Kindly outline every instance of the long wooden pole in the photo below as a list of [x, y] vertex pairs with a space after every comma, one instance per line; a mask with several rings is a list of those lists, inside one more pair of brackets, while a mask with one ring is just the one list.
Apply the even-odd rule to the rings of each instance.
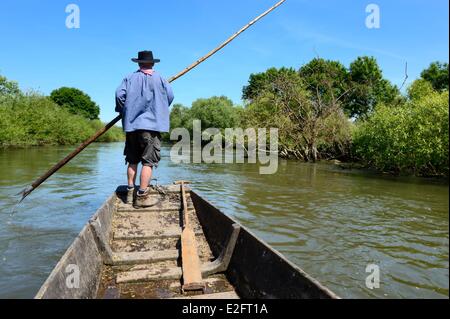
[[179, 73], [169, 79], [169, 82], [173, 81], [177, 79], [194, 68], [220, 50], [232, 41], [243, 32], [259, 20], [268, 14], [283, 3], [285, 2], [285, 0], [281, 0], [273, 6], [261, 14], [250, 22], [229, 38], [219, 46], [211, 51], [207, 54], [195, 62]]
[[[46, 180], [66, 164], [89, 145], [101, 136], [113, 126], [121, 119], [121, 115], [119, 115], [111, 121], [103, 128], [96, 132], [96, 133], [81, 144], [72, 152], [63, 159], [57, 163], [48, 171], [19, 193], [23, 196], [20, 201], [22, 201], [34, 190], [38, 187]], [[286, 0], [281, 0], [273, 6], [257, 17], [250, 22], [229, 38], [219, 46], [177, 74], [167, 80], [171, 83], [197, 66], [216, 53], [232, 41], [243, 32], [259, 20], [268, 14], [283, 3]]]

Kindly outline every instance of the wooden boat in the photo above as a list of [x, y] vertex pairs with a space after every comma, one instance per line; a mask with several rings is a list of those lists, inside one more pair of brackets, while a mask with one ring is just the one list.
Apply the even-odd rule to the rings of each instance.
[[206, 287], [205, 291], [183, 292], [181, 288], [182, 270], [180, 257], [181, 213], [182, 209], [180, 187], [176, 185], [153, 187], [151, 193], [160, 198], [160, 202], [151, 208], [137, 209], [125, 203], [126, 187], [121, 186], [106, 201], [85, 226], [58, 263], [34, 298], [178, 298], [199, 299], [204, 298], [221, 299], [256, 298], [338, 298], [336, 295], [253, 234], [247, 229], [212, 205], [190, 188], [186, 188], [188, 214], [194, 229], [201, 264], [201, 271]]

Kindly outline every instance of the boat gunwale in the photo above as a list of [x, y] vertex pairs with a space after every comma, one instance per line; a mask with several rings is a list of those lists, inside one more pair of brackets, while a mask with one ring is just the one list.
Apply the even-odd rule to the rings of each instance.
[[[44, 299], [45, 295], [52, 282], [61, 271], [63, 271], [63, 268], [74, 250], [77, 243], [83, 235], [85, 232], [86, 234], [91, 225], [91, 221], [99, 217], [100, 213], [105, 207], [118, 198], [116, 192], [113, 192], [103, 203], [88, 220], [84, 225], [81, 230], [73, 240], [65, 252], [58, 261], [36, 294], [35, 293], [34, 299]], [[97, 293], [100, 282], [99, 280], [96, 285], [95, 293]], [[97, 244], [94, 238], [94, 243], [97, 247]], [[101, 255], [101, 251], [97, 248], [99, 251], [100, 257]], [[104, 259], [101, 256], [102, 261]]]
[[[191, 189], [190, 192], [194, 194], [194, 198], [198, 197], [206, 203], [217, 210], [225, 218], [229, 220], [230, 224], [236, 224], [240, 226], [242, 231], [246, 232], [250, 237], [285, 263], [294, 271], [298, 273], [307, 280], [332, 299], [340, 299], [340, 297], [302, 269], [302, 268], [292, 262], [280, 252], [272, 247], [262, 239], [257, 236], [245, 226], [244, 226], [233, 217], [225, 213], [215, 205], [209, 201], [197, 191]], [[83, 235], [91, 226], [91, 222], [98, 218], [103, 209], [113, 201], [118, 200], [118, 189], [110, 195], [89, 219], [67, 249], [55, 266], [36, 294], [34, 299], [44, 299], [47, 291], [51, 286], [52, 282], [63, 269], [66, 264], [68, 259], [71, 257], [77, 243]], [[100, 258], [103, 262], [103, 256], [95, 238], [93, 243], [99, 252]], [[94, 296], [97, 292], [100, 284], [100, 280], [97, 281]], [[205, 233], [207, 242], [210, 243], [209, 236]], [[191, 199], [195, 207], [195, 202], [191, 195]], [[199, 221], [202, 228], [205, 226]], [[196, 211], [197, 219], [199, 212]], [[113, 209], [110, 213], [114, 213]]]
[[[267, 249], [273, 253], [292, 268], [316, 286], [332, 299], [341, 299], [338, 295], [322, 284], [316, 279], [310, 275], [297, 265], [292, 262], [285, 257], [282, 253], [272, 247], [266, 242], [262, 239], [257, 236], [250, 230], [245, 226], [244, 226], [233, 217], [225, 213], [215, 205], [206, 199], [205, 197], [193, 190], [190, 191], [195, 194], [194, 197], [197, 196], [211, 206], [215, 208], [223, 215], [233, 223], [238, 224], [241, 228], [241, 232], [244, 231], [252, 238], [261, 244]], [[208, 238], [207, 234], [205, 232], [205, 236]]]

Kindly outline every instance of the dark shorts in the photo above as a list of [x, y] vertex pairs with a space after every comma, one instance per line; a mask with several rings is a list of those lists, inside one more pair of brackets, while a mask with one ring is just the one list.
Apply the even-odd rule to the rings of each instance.
[[156, 167], [158, 164], [161, 158], [160, 152], [161, 148], [161, 135], [159, 132], [142, 130], [137, 130], [139, 131], [129, 132], [126, 133], [126, 141], [125, 145], [124, 154], [126, 156], [125, 161], [131, 164], [137, 164], [140, 162], [145, 166]]

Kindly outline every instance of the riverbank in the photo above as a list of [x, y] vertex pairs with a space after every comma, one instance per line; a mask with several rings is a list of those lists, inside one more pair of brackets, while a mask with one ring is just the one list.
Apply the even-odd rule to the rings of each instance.
[[[297, 161], [303, 163], [309, 163], [328, 164], [333, 165], [342, 170], [352, 170], [364, 173], [368, 173], [376, 175], [383, 175], [397, 177], [413, 177], [449, 181], [448, 169], [439, 171], [433, 170], [419, 170], [408, 167], [404, 167], [401, 169], [393, 169], [389, 170], [382, 166], [377, 166], [370, 162], [359, 159], [349, 156], [343, 159], [329, 158], [319, 159], [314, 162], [298, 158], [284, 152], [279, 147], [278, 154], [278, 158], [281, 160], [288, 160]], [[170, 140], [170, 135], [167, 133], [162, 133], [162, 141], [169, 146], [173, 146], [179, 142]], [[215, 138], [210, 141], [202, 141], [202, 148], [211, 147], [210, 144]], [[226, 146], [223, 142], [221, 146], [223, 152]], [[192, 153], [193, 143], [191, 140], [190, 144], [191, 150]], [[248, 154], [243, 154], [246, 159]], [[234, 148], [236, 148], [236, 144], [233, 144]], [[244, 149], [247, 149], [247, 145], [245, 145]]]
[[423, 174], [421, 175], [415, 174], [413, 170], [397, 172], [399, 171], [382, 171], [368, 165], [358, 162], [351, 162], [353, 161], [344, 162], [337, 160], [326, 160], [322, 161], [318, 161], [323, 163], [333, 165], [337, 168], [344, 171], [362, 173], [383, 176], [401, 177], [423, 179], [434, 180], [449, 183], [449, 176], [442, 174]]
[[[49, 145], [68, 145], [77, 144], [82, 142], [91, 136], [97, 131], [105, 125], [99, 120], [90, 120], [79, 115], [72, 114], [67, 110], [57, 105], [47, 97], [36, 94], [28, 94], [0, 99], [0, 148], [23, 147]], [[124, 140], [124, 135], [120, 127], [113, 127], [96, 141], [99, 142], [112, 142]]]

